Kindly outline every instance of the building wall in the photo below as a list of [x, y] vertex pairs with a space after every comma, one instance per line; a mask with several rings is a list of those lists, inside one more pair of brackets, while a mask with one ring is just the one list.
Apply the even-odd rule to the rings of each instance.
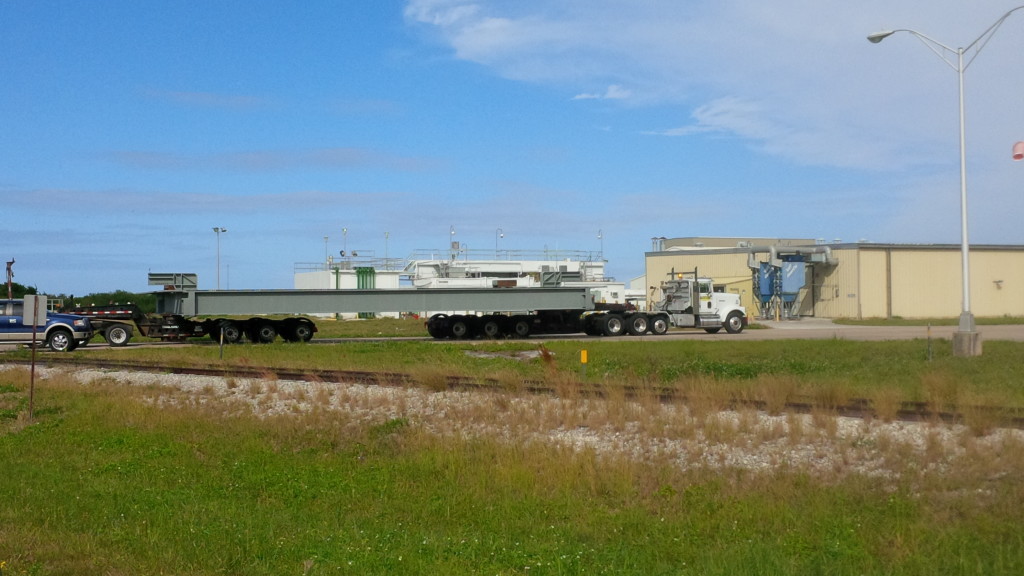
[[713, 278], [716, 286], [723, 286], [727, 292], [740, 294], [741, 302], [752, 315], [755, 311], [752, 274], [747, 266], [747, 253], [711, 253], [707, 251], [696, 252], [686, 251], [670, 251], [648, 254], [646, 262], [648, 293], [648, 305], [661, 300], [660, 284], [669, 279], [672, 273], [693, 273], [695, 268], [700, 276]]
[[[960, 248], [953, 245], [940, 246], [845, 244], [829, 246], [837, 266], [818, 265], [808, 266], [806, 288], [801, 295], [800, 315], [829, 318], [950, 318], [960, 315], [962, 293]], [[970, 253], [971, 291], [971, 309], [975, 316], [1024, 316], [1024, 246], [973, 246]], [[747, 264], [747, 252], [740, 248], [654, 251], [647, 254], [647, 286], [659, 286], [671, 271], [690, 272], [696, 267], [701, 275], [714, 278], [718, 284], [726, 284], [730, 292], [739, 293], [748, 311], [755, 314], [752, 273]], [[766, 254], [757, 254], [757, 260], [766, 259]], [[651, 300], [658, 300], [660, 292]]]

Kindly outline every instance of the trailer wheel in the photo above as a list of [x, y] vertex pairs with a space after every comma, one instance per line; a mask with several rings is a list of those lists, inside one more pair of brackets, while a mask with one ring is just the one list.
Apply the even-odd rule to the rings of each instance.
[[513, 319], [512, 333], [518, 338], [527, 338], [530, 334], [532, 330], [531, 321], [529, 317], [517, 317]]
[[426, 328], [430, 336], [436, 339], [443, 339], [451, 336], [449, 324], [449, 317], [445, 314], [434, 314], [426, 321]]
[[307, 342], [312, 339], [314, 331], [314, 325], [310, 322], [306, 320], [299, 320], [294, 326], [292, 332], [295, 341], [300, 342]]
[[603, 320], [602, 328], [605, 336], [619, 336], [623, 334], [625, 330], [625, 324], [622, 316], [617, 314], [607, 314]]
[[626, 327], [629, 334], [634, 335], [644, 335], [648, 330], [648, 317], [643, 314], [637, 314], [626, 320]]
[[255, 334], [256, 336], [256, 340], [261, 343], [271, 343], [277, 338], [277, 330], [272, 324], [266, 323], [262, 323], [257, 326]]
[[453, 337], [457, 339], [465, 339], [472, 338], [473, 334], [473, 328], [470, 317], [460, 315], [452, 316], [451, 327], [451, 332]]
[[724, 324], [728, 333], [735, 334], [741, 333], [744, 327], [743, 320], [743, 315], [737, 311], [733, 311], [728, 315]]
[[223, 332], [224, 342], [230, 344], [238, 343], [242, 337], [242, 333], [238, 325], [232, 322], [222, 322], [220, 325], [218, 331], [211, 335], [215, 341], [220, 342], [220, 332]]
[[492, 339], [496, 339], [501, 338], [504, 334], [503, 327], [499, 317], [495, 316], [484, 316], [481, 321], [481, 332], [485, 338]]
[[123, 325], [113, 325], [104, 332], [104, 338], [109, 345], [113, 347], [121, 347], [126, 345], [131, 338], [132, 334], [130, 329]]
[[649, 325], [651, 333], [655, 335], [663, 335], [667, 333], [669, 328], [669, 322], [667, 316], [658, 314], [660, 315], [655, 316], [650, 319]]

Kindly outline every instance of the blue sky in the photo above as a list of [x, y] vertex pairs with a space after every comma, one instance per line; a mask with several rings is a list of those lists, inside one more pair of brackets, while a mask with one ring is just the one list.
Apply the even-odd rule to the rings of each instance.
[[[447, 245], [451, 226], [468, 249], [492, 249], [500, 227], [502, 249], [604, 250], [609, 274], [624, 281], [641, 274], [652, 237], [712, 236], [797, 237], [904, 243], [959, 243], [960, 231], [956, 73], [911, 34], [897, 34], [874, 46], [864, 36], [881, 29], [912, 28], [954, 47], [968, 44], [1018, 2], [929, 0], [806, 1], [415, 0], [182, 2], [0, 0], [0, 256], [15, 260], [15, 280], [49, 293], [81, 294], [118, 289], [147, 292], [147, 272], [197, 272], [203, 289], [216, 282], [216, 226], [229, 229], [221, 236], [222, 288], [291, 288], [294, 263], [321, 261], [343, 247], [395, 257]], [[971, 243], [1024, 244], [1024, 164], [1009, 159], [1013, 143], [1024, 138], [1024, 9], [1007, 20], [965, 73]]]

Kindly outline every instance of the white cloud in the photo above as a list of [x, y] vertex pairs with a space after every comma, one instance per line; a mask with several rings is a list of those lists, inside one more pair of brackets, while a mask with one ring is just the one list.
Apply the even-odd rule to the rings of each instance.
[[629, 98], [632, 96], [632, 92], [628, 89], [616, 84], [608, 86], [604, 93], [582, 93], [573, 97], [573, 100], [599, 99], [604, 100], [624, 100]]

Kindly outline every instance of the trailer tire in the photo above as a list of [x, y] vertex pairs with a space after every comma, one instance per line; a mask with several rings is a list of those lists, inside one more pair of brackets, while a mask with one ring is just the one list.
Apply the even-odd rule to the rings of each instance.
[[470, 316], [457, 315], [452, 317], [451, 326], [451, 333], [454, 338], [459, 339], [471, 339], [474, 335], [473, 323]]
[[242, 332], [238, 325], [232, 322], [222, 321], [217, 331], [210, 335], [218, 342], [220, 341], [220, 332], [223, 331], [223, 338], [225, 343], [232, 344], [238, 343], [242, 337]]
[[583, 332], [590, 336], [601, 336], [603, 333], [602, 329], [599, 325], [598, 321], [599, 317], [597, 316], [589, 315], [582, 318]]
[[271, 343], [277, 338], [277, 330], [271, 323], [262, 323], [257, 325], [255, 332], [256, 341], [260, 343]]
[[644, 335], [648, 330], [649, 326], [648, 317], [643, 314], [636, 314], [626, 320], [626, 328], [629, 334], [634, 335]]
[[132, 336], [132, 330], [124, 325], [113, 325], [106, 329], [104, 333], [104, 337], [107, 343], [113, 347], [121, 347], [127, 345]]
[[307, 320], [299, 320], [294, 325], [291, 332], [295, 342], [307, 342], [311, 340], [315, 331], [315, 325], [311, 322]]
[[742, 332], [744, 327], [743, 316], [739, 311], [733, 311], [728, 315], [724, 324], [727, 332], [731, 334], [737, 334]]
[[450, 325], [450, 318], [445, 314], [434, 314], [426, 321], [426, 328], [430, 336], [436, 339], [443, 339], [451, 336]]
[[603, 329], [603, 334], [610, 337], [615, 336], [621, 336], [625, 330], [625, 323], [622, 316], [617, 314], [607, 314], [603, 319], [602, 327]]
[[532, 329], [532, 323], [529, 317], [520, 316], [513, 319], [512, 333], [518, 338], [526, 338], [530, 336]]
[[481, 334], [488, 339], [498, 339], [505, 335], [504, 327], [500, 317], [496, 316], [486, 316], [481, 319]]
[[657, 335], [663, 335], [667, 333], [669, 328], [669, 322], [667, 316], [658, 314], [650, 319], [649, 325], [651, 333]]

